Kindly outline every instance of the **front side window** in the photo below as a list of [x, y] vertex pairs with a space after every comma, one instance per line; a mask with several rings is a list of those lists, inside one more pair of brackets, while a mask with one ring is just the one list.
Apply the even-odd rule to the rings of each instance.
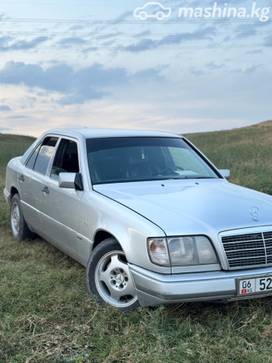
[[153, 137], [122, 137], [120, 138], [109, 138], [87, 139], [87, 149], [89, 168], [93, 184], [128, 182], [147, 180], [182, 179], [190, 179], [217, 178], [218, 176], [209, 164], [181, 138]]
[[78, 173], [79, 171], [79, 163], [77, 143], [71, 140], [66, 139], [62, 139], [59, 144], [58, 150], [57, 150], [53, 164], [51, 172], [51, 177], [54, 179], [58, 179], [59, 175], [59, 173], [63, 172], [74, 173]]
[[[39, 149], [37, 154], [36, 159], [34, 162], [33, 170], [37, 171], [37, 172], [45, 175], [47, 171], [50, 161], [52, 158], [55, 152], [55, 147], [57, 143], [58, 139], [59, 138], [53, 137], [46, 137]], [[32, 156], [34, 157], [35, 151]], [[31, 157], [29, 161], [30, 161], [32, 157]]]

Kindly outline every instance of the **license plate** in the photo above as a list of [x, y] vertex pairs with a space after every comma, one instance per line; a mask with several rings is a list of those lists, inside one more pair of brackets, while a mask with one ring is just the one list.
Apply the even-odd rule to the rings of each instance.
[[271, 292], [272, 294], [272, 274], [271, 276], [259, 277], [247, 279], [242, 279], [238, 280], [238, 295], [242, 296], [246, 296], [256, 294], [261, 294]]

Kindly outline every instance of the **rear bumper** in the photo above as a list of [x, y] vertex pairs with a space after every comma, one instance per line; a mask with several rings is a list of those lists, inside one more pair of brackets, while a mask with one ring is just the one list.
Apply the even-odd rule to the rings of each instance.
[[5, 188], [3, 192], [4, 196], [4, 197], [7, 203], [8, 202], [9, 204], [10, 200], [10, 194], [6, 188]]
[[[140, 304], [143, 306], [149, 306], [161, 304], [195, 301], [216, 300], [234, 300], [245, 299], [244, 297], [238, 296], [236, 287], [237, 279], [272, 275], [272, 266], [264, 268], [253, 269], [240, 271], [219, 271], [199, 273], [165, 275], [151, 272], [134, 265], [130, 265], [130, 270], [133, 277]], [[246, 298], [264, 297], [271, 294], [267, 293], [262, 295], [251, 295]]]

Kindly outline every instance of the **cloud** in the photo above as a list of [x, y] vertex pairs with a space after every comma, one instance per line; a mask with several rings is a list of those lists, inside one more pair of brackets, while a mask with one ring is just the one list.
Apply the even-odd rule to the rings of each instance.
[[219, 70], [225, 67], [223, 64], [219, 64], [212, 62], [208, 62], [206, 66], [208, 70], [213, 70], [211, 71], [218, 70]]
[[114, 31], [116, 32], [113, 32], [101, 34], [96, 35], [96, 40], [107, 40], [112, 38], [116, 38], [120, 36], [124, 35], [124, 33], [119, 31]]
[[12, 38], [8, 36], [4, 36], [0, 37], [0, 52], [16, 51], [20, 51], [27, 50], [35, 48], [49, 39], [48, 37], [44, 36], [42, 36], [36, 37], [30, 40], [15, 40]]
[[147, 81], [151, 81], [152, 82], [156, 81], [157, 82], [161, 82], [165, 80], [161, 73], [165, 68], [168, 68], [165, 66], [161, 66], [153, 69], [146, 69], [138, 72], [132, 75], [130, 75], [130, 81], [140, 82], [141, 86], [143, 85], [141, 84], [146, 84]]
[[268, 36], [265, 40], [264, 45], [267, 47], [272, 47], [272, 36]]
[[27, 64], [20, 62], [9, 62], [0, 72], [0, 83], [5, 84], [19, 84], [34, 88], [35, 87], [51, 91], [61, 92], [65, 94], [64, 98], [59, 102], [67, 104], [68, 103], [81, 103], [88, 99], [96, 98], [103, 95], [102, 93], [95, 90], [94, 88], [103, 86], [108, 84], [118, 76], [122, 78], [122, 70], [105, 70], [99, 65], [97, 65], [76, 71], [72, 67], [65, 64], [56, 65], [46, 69], [36, 64]]
[[138, 33], [135, 34], [135, 37], [140, 38], [138, 37], [149, 36], [151, 34], [150, 30], [146, 30], [142, 31]]
[[11, 111], [11, 108], [7, 105], [1, 105], [0, 103], [0, 112], [6, 112]]
[[12, 38], [8, 36], [1, 36], [0, 39], [0, 48], [6, 45]]
[[121, 23], [125, 21], [129, 17], [134, 13], [131, 11], [127, 11], [123, 13], [119, 16], [111, 21], [111, 24], [116, 25]]
[[254, 49], [252, 50], [246, 51], [246, 54], [252, 55], [261, 54], [262, 53], [262, 49]]
[[15, 115], [9, 116], [9, 119], [12, 120], [29, 120], [29, 117], [25, 115], [19, 114]]
[[213, 62], [210, 62], [202, 66], [202, 68], [196, 67], [192, 67], [191, 69], [191, 73], [195, 76], [205, 76], [211, 73], [224, 69], [226, 67], [222, 64], [218, 64]]
[[130, 75], [125, 68], [106, 68], [100, 64], [95, 64], [91, 66], [79, 69], [75, 69], [65, 63], [54, 65], [48, 68], [44, 68], [37, 64], [26, 64], [22, 62], [8, 62], [0, 71], [0, 84], [19, 85], [23, 85], [32, 88], [37, 88], [62, 93], [63, 95], [59, 102], [62, 104], [82, 103], [89, 100], [102, 98], [110, 92], [112, 88], [119, 88], [127, 84], [131, 81], [141, 81], [147, 78], [155, 80], [160, 79], [160, 70], [155, 69], [138, 72]]
[[199, 29], [195, 32], [179, 33], [167, 35], [160, 39], [156, 40], [148, 38], [140, 40], [139, 42], [123, 47], [123, 51], [124, 50], [131, 52], [139, 52], [149, 50], [156, 49], [162, 46], [175, 45], [187, 42], [194, 41], [196, 42], [200, 40], [212, 40], [212, 38], [216, 32], [216, 27], [208, 27], [203, 29]]
[[86, 40], [80, 37], [76, 36], [72, 37], [67, 37], [62, 39], [57, 42], [57, 44], [64, 47], [68, 47], [73, 46], [82, 45], [86, 44]]
[[6, 128], [0, 127], [0, 133], [5, 133], [12, 130], [11, 128]]
[[123, 50], [131, 52], [140, 52], [149, 50], [154, 49], [155, 49], [160, 46], [159, 45], [158, 41], [157, 41], [150, 39], [143, 39], [138, 42], [127, 46], [123, 47]]
[[254, 65], [244, 68], [246, 69], [241, 70], [241, 72], [244, 72], [242, 73], [250, 75], [252, 74], [259, 70], [261, 68], [262, 68], [263, 65], [261, 64], [256, 64], [258, 65]]
[[242, 24], [237, 27], [236, 32], [235, 38], [240, 38], [240, 39], [249, 37], [254, 36], [257, 34], [257, 31], [255, 27], [251, 24]]

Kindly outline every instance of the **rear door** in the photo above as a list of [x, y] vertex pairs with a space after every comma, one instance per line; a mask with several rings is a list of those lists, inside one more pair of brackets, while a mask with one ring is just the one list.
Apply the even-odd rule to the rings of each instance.
[[23, 173], [19, 177], [21, 196], [23, 210], [25, 219], [32, 229], [41, 235], [43, 231], [46, 227], [47, 229], [46, 220], [44, 217], [45, 209], [45, 202], [48, 195], [48, 188], [47, 183], [49, 178], [48, 173], [49, 167], [52, 163], [58, 141], [58, 137], [52, 136], [46, 136], [40, 144], [35, 149], [26, 162]]

